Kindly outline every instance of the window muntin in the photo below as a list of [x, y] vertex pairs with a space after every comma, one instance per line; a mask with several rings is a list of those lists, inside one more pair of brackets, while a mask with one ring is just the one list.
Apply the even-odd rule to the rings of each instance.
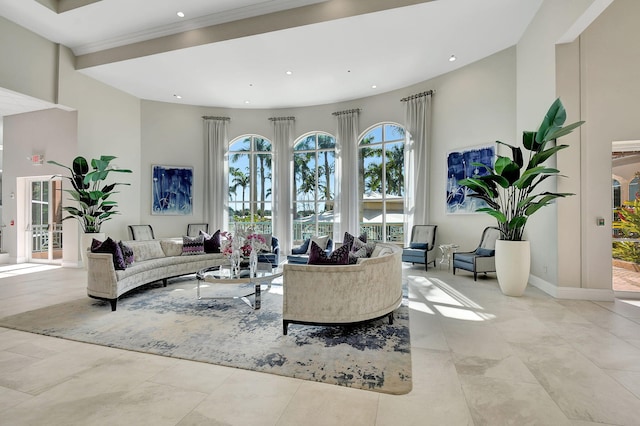
[[333, 235], [334, 216], [335, 180], [335, 137], [325, 133], [312, 133], [303, 136], [294, 144], [293, 153], [294, 172], [292, 193], [294, 202], [293, 239], [294, 243], [298, 243], [313, 235]]
[[369, 129], [359, 141], [359, 191], [362, 195], [360, 202], [360, 213], [361, 233], [366, 233], [369, 239], [373, 241], [403, 241], [404, 237], [404, 144], [405, 132], [403, 127], [393, 123], [383, 123]]
[[240, 224], [243, 228], [252, 227], [257, 233], [272, 233], [272, 144], [268, 139], [255, 135], [249, 135], [238, 138], [230, 143], [228, 155], [229, 170], [228, 174], [229, 190], [229, 228], [233, 233]]

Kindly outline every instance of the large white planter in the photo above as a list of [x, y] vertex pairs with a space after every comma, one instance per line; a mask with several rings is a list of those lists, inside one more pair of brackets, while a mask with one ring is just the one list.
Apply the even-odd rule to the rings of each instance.
[[521, 296], [524, 292], [527, 285], [530, 272], [530, 245], [529, 241], [515, 241], [497, 240], [496, 245], [495, 262], [497, 279], [503, 294], [510, 296]]
[[81, 236], [81, 245], [80, 249], [81, 253], [81, 257], [83, 264], [83, 266], [86, 270], [87, 264], [87, 260], [86, 251], [90, 248], [92, 241], [94, 238], [100, 241], [104, 241], [106, 238], [106, 233], [83, 233]]

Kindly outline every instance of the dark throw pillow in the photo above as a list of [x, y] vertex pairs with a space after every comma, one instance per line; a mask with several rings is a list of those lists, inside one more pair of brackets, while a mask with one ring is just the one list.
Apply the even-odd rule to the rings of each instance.
[[345, 265], [349, 263], [349, 250], [348, 246], [343, 245], [328, 255], [326, 253], [322, 248], [312, 241], [309, 255], [308, 264], [315, 265]]
[[[350, 251], [355, 250], [353, 246], [354, 245], [355, 237], [348, 232], [344, 232], [343, 242], [343, 246], [346, 245], [348, 246]], [[366, 243], [367, 241], [367, 235], [363, 232], [358, 238], [361, 242]]]
[[118, 244], [121, 250], [125, 263], [127, 267], [134, 263], [134, 253], [132, 249], [132, 248], [125, 244], [121, 241], [119, 241]]
[[204, 239], [203, 235], [199, 235], [195, 237], [183, 236], [183, 244], [182, 255], [197, 255], [205, 253], [204, 246]]
[[201, 230], [199, 234], [203, 236], [203, 241], [204, 249], [205, 253], [221, 253], [221, 249], [220, 230], [218, 230], [212, 235], [210, 235], [205, 232]]
[[101, 242], [95, 239], [92, 240], [91, 249], [91, 253], [107, 253], [112, 254], [113, 263], [116, 270], [125, 270], [127, 265], [126, 264], [121, 250], [119, 244], [109, 237], [105, 241]]
[[480, 247], [476, 249], [475, 254], [479, 256], [494, 256], [495, 254], [495, 250], [488, 249]]

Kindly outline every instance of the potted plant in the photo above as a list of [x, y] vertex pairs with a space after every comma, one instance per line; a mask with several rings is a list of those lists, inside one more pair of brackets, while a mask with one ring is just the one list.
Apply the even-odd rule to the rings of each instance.
[[527, 163], [525, 164], [521, 148], [499, 141], [495, 143], [508, 147], [512, 157], [498, 155], [493, 168], [475, 162], [471, 166], [486, 169], [487, 175], [462, 179], [459, 184], [473, 191], [469, 196], [483, 200], [488, 205], [475, 211], [484, 212], [496, 218], [502, 239], [496, 242], [496, 272], [501, 289], [507, 295], [520, 296], [526, 288], [530, 266], [530, 247], [528, 241], [523, 241], [523, 234], [528, 218], [541, 208], [548, 205], [556, 199], [572, 195], [571, 193], [561, 193], [538, 190], [538, 186], [552, 176], [559, 176], [559, 170], [542, 164], [569, 145], [555, 145], [557, 139], [570, 133], [585, 122], [579, 121], [563, 127], [566, 117], [566, 111], [560, 99], [556, 99], [548, 110], [537, 131], [523, 131], [523, 148], [529, 151]]
[[[98, 159], [91, 159], [90, 165], [84, 157], [78, 156], [73, 160], [71, 168], [54, 161], [47, 162], [66, 168], [70, 172], [69, 176], [59, 175], [53, 176], [67, 179], [73, 187], [65, 190], [77, 202], [78, 206], [66, 206], [62, 209], [69, 214], [61, 220], [73, 218], [78, 220], [82, 228], [83, 233], [88, 235], [83, 240], [83, 247], [88, 247], [92, 238], [101, 232], [101, 227], [103, 223], [119, 212], [115, 210], [118, 203], [109, 198], [116, 193], [115, 187], [119, 185], [130, 185], [126, 183], [104, 183], [111, 172], [124, 173], [131, 173], [131, 170], [123, 169], [115, 169], [110, 166], [110, 162], [117, 157], [111, 156], [102, 156]], [[84, 249], [82, 254], [84, 259]]]

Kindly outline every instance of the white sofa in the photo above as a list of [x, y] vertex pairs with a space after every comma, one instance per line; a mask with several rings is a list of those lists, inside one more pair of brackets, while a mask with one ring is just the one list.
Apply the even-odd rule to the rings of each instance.
[[[393, 312], [402, 302], [402, 249], [395, 244], [378, 243], [372, 257], [359, 259], [357, 264], [347, 265], [309, 265], [285, 264], [283, 274], [283, 333], [287, 335], [289, 323], [321, 325], [334, 325], [361, 322], [389, 316], [389, 322], [393, 323]], [[381, 250], [381, 255], [374, 257], [376, 252]]]
[[117, 299], [123, 294], [145, 284], [162, 280], [165, 287], [169, 278], [194, 273], [203, 268], [224, 264], [228, 261], [225, 256], [218, 253], [191, 255], [182, 256], [182, 238], [161, 240], [127, 241], [123, 242], [134, 251], [134, 263], [124, 270], [115, 270], [111, 253], [87, 253], [88, 265], [88, 276], [87, 293], [90, 297], [110, 301], [112, 312], [116, 310]]

